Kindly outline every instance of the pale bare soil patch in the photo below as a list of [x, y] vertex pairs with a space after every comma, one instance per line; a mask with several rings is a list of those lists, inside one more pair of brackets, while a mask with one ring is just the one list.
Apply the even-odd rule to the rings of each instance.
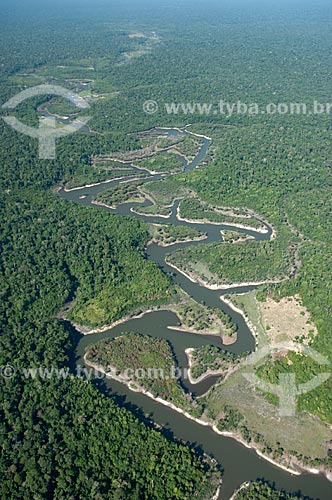
[[317, 328], [311, 321], [311, 317], [306, 308], [302, 305], [300, 296], [286, 297], [276, 302], [273, 298], [269, 297], [266, 302], [258, 302], [258, 306], [260, 310], [262, 325], [268, 336], [268, 341], [274, 344], [287, 341], [295, 341], [302, 339], [304, 344], [308, 344], [311, 339], [318, 334]]

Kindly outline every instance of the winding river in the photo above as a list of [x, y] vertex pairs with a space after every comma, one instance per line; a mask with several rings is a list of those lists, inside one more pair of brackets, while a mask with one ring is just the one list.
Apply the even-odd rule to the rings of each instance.
[[[299, 491], [306, 495], [323, 500], [330, 500], [332, 496], [332, 484], [324, 476], [310, 474], [292, 475], [259, 457], [253, 449], [249, 449], [230, 438], [218, 435], [209, 427], [204, 427], [167, 407], [163, 406], [142, 394], [132, 392], [125, 386], [111, 379], [98, 379], [94, 382], [104, 394], [114, 397], [122, 405], [130, 409], [148, 424], [160, 426], [165, 434], [189, 443], [213, 457], [222, 465], [224, 472], [222, 489], [219, 499], [228, 500], [232, 494], [243, 482], [261, 478], [274, 482], [276, 486], [292, 492]], [[254, 236], [256, 240], [270, 239], [272, 229], [266, 225], [266, 233], [256, 232], [223, 225], [207, 224], [191, 224], [177, 219], [177, 209], [180, 202], [175, 202], [169, 219], [138, 215], [131, 210], [136, 204], [124, 204], [114, 210], [92, 204], [92, 200], [98, 193], [118, 184], [119, 179], [110, 182], [69, 191], [61, 190], [60, 195], [67, 200], [97, 209], [134, 217], [153, 223], [181, 225], [189, 225], [207, 233], [207, 239], [195, 242], [177, 244], [164, 248], [154, 244], [147, 246], [147, 257], [155, 262], [163, 271], [171, 273], [174, 281], [184, 290], [197, 301], [212, 307], [217, 307], [231, 316], [238, 327], [238, 340], [234, 345], [222, 347], [235, 353], [255, 350], [255, 341], [243, 317], [228, 307], [220, 298], [221, 293], [227, 294], [229, 290], [212, 290], [192, 281], [166, 264], [165, 259], [166, 255], [189, 245], [200, 245], [221, 240], [220, 229], [231, 229]], [[105, 332], [85, 336], [73, 329], [73, 335], [75, 339], [75, 349], [72, 355], [71, 366], [74, 371], [76, 366], [85, 364], [83, 358], [86, 347], [105, 338], [113, 338], [124, 332], [134, 331], [166, 339], [171, 343], [179, 366], [187, 368], [186, 348], [211, 344], [221, 347], [220, 337], [197, 335], [167, 328], [169, 326], [176, 327], [179, 322], [176, 315], [168, 311], [155, 311], [137, 319], [132, 319]], [[183, 159], [184, 171], [194, 170], [204, 159], [211, 142], [208, 138], [202, 138], [203, 145], [194, 160], [187, 164]], [[186, 388], [197, 395], [202, 394], [215, 383], [217, 377], [211, 377], [192, 387], [188, 381], [182, 381]], [[166, 135], [190, 134], [186, 131], [160, 129]], [[247, 287], [232, 288], [232, 292], [246, 292], [256, 287]], [[162, 173], [147, 177], [146, 181], [162, 179]], [[151, 204], [147, 201], [145, 205]]]

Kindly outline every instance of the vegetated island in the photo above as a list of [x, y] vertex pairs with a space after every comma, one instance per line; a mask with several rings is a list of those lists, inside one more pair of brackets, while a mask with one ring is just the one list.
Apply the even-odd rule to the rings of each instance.
[[135, 203], [139, 202], [142, 203], [145, 201], [145, 197], [142, 195], [138, 189], [143, 183], [135, 180], [134, 182], [122, 183], [98, 194], [92, 203], [104, 206], [114, 209], [119, 205], [125, 203]]
[[151, 241], [148, 243], [156, 243], [159, 245], [164, 247], [186, 242], [200, 241], [206, 239], [207, 237], [206, 233], [204, 233], [194, 228], [189, 227], [185, 226], [154, 224], [149, 224], [149, 231], [152, 237]]
[[216, 346], [209, 345], [198, 348], [189, 348], [185, 351], [187, 356], [189, 369], [188, 372], [188, 377], [191, 384], [198, 384], [208, 377], [217, 375], [220, 376], [220, 380], [223, 380], [237, 369], [241, 360], [245, 358], [250, 353], [243, 353], [240, 355], [230, 352], [224, 351]]
[[250, 235], [244, 235], [238, 232], [231, 230], [221, 230], [220, 233], [221, 231], [222, 238], [225, 243], [244, 243], [249, 241], [253, 241], [254, 237]]
[[136, 333], [130, 332], [114, 339], [104, 340], [88, 348], [84, 357], [86, 364], [125, 384], [132, 390], [136, 392], [141, 392], [156, 400], [161, 399], [167, 404], [176, 406], [185, 412], [192, 412], [201, 415], [202, 411], [199, 407], [199, 403], [195, 402], [191, 394], [185, 392], [179, 381], [172, 351], [166, 340]]

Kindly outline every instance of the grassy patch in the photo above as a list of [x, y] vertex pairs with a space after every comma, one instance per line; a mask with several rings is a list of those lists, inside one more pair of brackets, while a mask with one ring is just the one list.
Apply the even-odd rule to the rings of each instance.
[[163, 225], [154, 224], [150, 224], [149, 229], [151, 235], [156, 242], [163, 246], [169, 245], [173, 244], [177, 242], [186, 242], [201, 239], [205, 237], [204, 233], [196, 229], [185, 226]]
[[140, 182], [130, 182], [128, 183], [121, 183], [117, 186], [111, 188], [98, 194], [95, 198], [96, 202], [104, 204], [111, 207], [115, 208], [121, 204], [125, 203], [136, 202], [144, 202], [145, 198], [139, 190]]

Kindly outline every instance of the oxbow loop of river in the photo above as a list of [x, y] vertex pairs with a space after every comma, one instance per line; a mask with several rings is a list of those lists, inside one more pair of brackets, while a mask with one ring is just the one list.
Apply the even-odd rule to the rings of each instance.
[[[137, 411], [147, 421], [162, 427], [165, 433], [195, 445], [214, 458], [221, 464], [224, 471], [220, 500], [228, 500], [232, 494], [243, 482], [262, 478], [275, 483], [277, 487], [293, 492], [301, 490], [303, 494], [322, 500], [332, 500], [332, 484], [323, 476], [317, 476], [308, 474], [292, 475], [259, 457], [254, 450], [241, 445], [233, 439], [216, 434], [212, 429], [201, 425], [139, 393], [132, 392], [124, 385], [109, 378], [96, 385], [106, 394], [115, 397], [121, 404]], [[244, 230], [229, 225], [198, 223], [193, 224], [177, 219], [178, 201], [173, 204], [171, 216], [167, 219], [136, 214], [131, 209], [138, 203], [124, 204], [115, 209], [93, 205], [92, 200], [99, 193], [119, 184], [120, 179], [69, 191], [61, 189], [60, 194], [66, 200], [97, 209], [138, 218], [151, 223], [193, 226], [207, 235], [207, 239], [200, 241], [176, 244], [166, 248], [153, 244], [148, 247], [147, 256], [165, 271], [172, 273], [173, 279], [179, 286], [198, 302], [220, 309], [229, 315], [238, 327], [238, 340], [234, 345], [222, 347], [236, 353], [255, 350], [255, 340], [242, 316], [231, 309], [220, 298], [221, 294], [246, 292], [256, 287], [250, 285], [229, 290], [212, 290], [192, 281], [166, 264], [165, 259], [166, 255], [189, 245], [200, 245], [221, 240], [221, 230], [226, 229], [244, 233], [252, 236], [257, 240], [265, 240], [271, 237], [272, 229], [266, 224], [266, 233]], [[167, 311], [159, 311], [146, 314], [142, 318], [130, 320], [104, 332], [85, 336], [74, 330], [76, 343], [71, 362], [74, 371], [76, 365], [84, 365], [83, 357], [86, 347], [105, 338], [114, 338], [125, 332], [134, 331], [168, 340], [172, 345], [179, 367], [183, 368], [187, 367], [187, 359], [184, 349], [210, 344], [221, 347], [221, 339], [213, 336], [200, 336], [196, 334], [181, 332], [166, 328], [178, 325], [178, 319], [175, 314]], [[206, 137], [198, 136], [203, 144], [194, 160], [189, 163], [184, 162], [184, 171], [192, 171], [203, 161], [212, 141]], [[181, 381], [189, 390], [197, 395], [202, 394], [213, 385], [218, 377], [211, 377], [198, 384], [192, 385], [187, 381]], [[159, 129], [166, 135], [193, 134], [185, 129]], [[161, 179], [163, 174], [155, 174], [147, 177], [143, 182]], [[148, 205], [152, 202], [146, 201], [143, 205]]]

